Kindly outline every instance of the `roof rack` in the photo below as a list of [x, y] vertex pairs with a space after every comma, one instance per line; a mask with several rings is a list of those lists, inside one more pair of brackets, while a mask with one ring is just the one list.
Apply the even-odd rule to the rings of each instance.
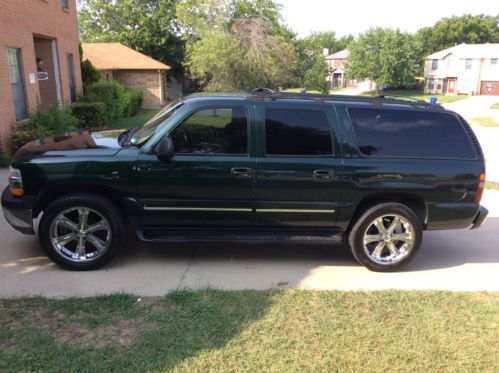
[[396, 95], [359, 96], [347, 95], [341, 95], [301, 93], [275, 91], [268, 88], [257, 88], [247, 94], [246, 99], [250, 100], [257, 99], [271, 99], [269, 100], [285, 99], [310, 100], [315, 102], [334, 101], [362, 101], [371, 103], [374, 105], [380, 105], [383, 103], [402, 104], [419, 107], [438, 109], [443, 109], [443, 107], [438, 104], [432, 104], [423, 100], [418, 99], [411, 97]]

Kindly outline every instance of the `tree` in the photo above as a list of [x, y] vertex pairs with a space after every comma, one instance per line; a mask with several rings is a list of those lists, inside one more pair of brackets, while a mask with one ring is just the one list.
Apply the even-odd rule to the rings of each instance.
[[278, 88], [282, 86], [287, 86], [292, 77], [296, 56], [293, 45], [285, 40], [282, 36], [273, 34], [273, 28], [271, 23], [261, 18], [244, 18], [233, 22], [232, 30], [228, 32], [217, 30], [205, 33], [203, 38], [196, 41], [189, 47], [187, 64], [193, 77], [199, 80], [200, 85], [208, 90], [247, 90], [259, 87]]
[[327, 48], [329, 53], [331, 54], [346, 48], [349, 42], [353, 41], [353, 36], [351, 35], [345, 36], [338, 39], [333, 31], [326, 32], [313, 33], [309, 36], [295, 41], [298, 57], [297, 67], [294, 76], [294, 86], [304, 86], [305, 76], [309, 70], [313, 68], [318, 58], [324, 59], [323, 53], [323, 49]]
[[477, 44], [478, 43], [499, 43], [499, 15], [492, 16], [479, 15], [475, 16], [467, 15], [450, 17], [441, 19], [433, 27], [425, 27], [417, 31], [416, 36], [417, 43], [423, 57], [437, 51], [445, 49], [461, 43]]
[[79, 14], [79, 25], [82, 40], [88, 42], [120, 42], [134, 49], [171, 66], [173, 75], [178, 76], [182, 74], [185, 51], [185, 44], [179, 33], [179, 29], [176, 19], [176, 0], [116, 0], [112, 1], [102, 0], [81, 0]]
[[378, 28], [372, 28], [359, 36], [358, 40], [350, 44], [349, 49], [350, 53], [347, 62], [346, 72], [348, 79], [370, 79], [377, 83], [377, 86], [390, 87], [411, 87], [414, 83], [414, 79], [418, 71], [419, 54], [417, 50], [414, 38], [411, 34], [405, 33], [398, 30]]
[[322, 55], [318, 55], [315, 60], [314, 65], [306, 72], [304, 80], [304, 85], [305, 89], [310, 90], [317, 90], [323, 93], [329, 93], [329, 84], [326, 79], [328, 74], [328, 66]]

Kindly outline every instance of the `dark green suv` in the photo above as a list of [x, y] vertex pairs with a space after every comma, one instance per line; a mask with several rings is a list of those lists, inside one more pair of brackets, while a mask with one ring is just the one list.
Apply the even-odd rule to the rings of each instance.
[[30, 142], [16, 153], [11, 166], [10, 186], [2, 193], [2, 204], [6, 218], [12, 226], [23, 233], [34, 234], [33, 219], [43, 212], [38, 230], [40, 243], [47, 255], [62, 267], [77, 270], [94, 269], [109, 261], [121, 247], [128, 230], [135, 232], [140, 241], [155, 242], [216, 241], [334, 244], [347, 241], [357, 261], [372, 270], [389, 271], [404, 265], [415, 256], [421, 244], [423, 230], [478, 228], [488, 213], [480, 204], [485, 179], [483, 155], [478, 142], [468, 124], [457, 114], [424, 102], [384, 98], [276, 93], [265, 89], [244, 94], [198, 94], [173, 102], [139, 130], [94, 132], [80, 131]]

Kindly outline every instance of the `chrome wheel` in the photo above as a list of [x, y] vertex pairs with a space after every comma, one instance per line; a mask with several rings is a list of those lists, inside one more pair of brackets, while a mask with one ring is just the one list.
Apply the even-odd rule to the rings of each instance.
[[369, 257], [374, 262], [381, 265], [390, 265], [399, 262], [409, 255], [415, 244], [415, 229], [409, 220], [398, 214], [390, 214], [378, 217], [369, 224], [363, 236], [363, 247], [364, 251]]
[[51, 243], [57, 253], [66, 259], [77, 263], [92, 261], [102, 256], [107, 250], [111, 243], [111, 228], [109, 222], [101, 214], [94, 210], [86, 207], [73, 207], [62, 212], [54, 219], [50, 227], [50, 237]]

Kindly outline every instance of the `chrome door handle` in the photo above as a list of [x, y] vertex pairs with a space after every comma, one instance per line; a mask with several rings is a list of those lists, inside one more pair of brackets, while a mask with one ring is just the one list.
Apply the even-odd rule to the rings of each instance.
[[252, 176], [252, 169], [243, 167], [236, 167], [231, 169], [231, 174], [236, 177], [248, 178]]
[[313, 173], [313, 178], [317, 181], [325, 181], [332, 180], [334, 176], [334, 172], [329, 170], [315, 170]]

